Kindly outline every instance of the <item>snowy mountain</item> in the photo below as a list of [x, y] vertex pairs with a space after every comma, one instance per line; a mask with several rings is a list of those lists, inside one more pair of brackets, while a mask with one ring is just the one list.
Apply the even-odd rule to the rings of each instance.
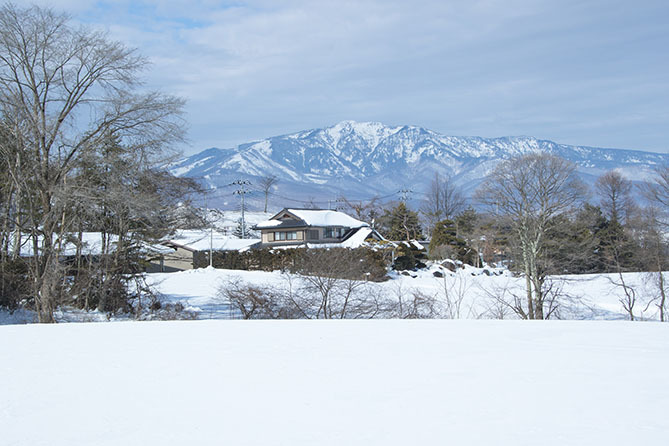
[[[413, 126], [387, 126], [380, 123], [344, 121], [333, 126], [274, 137], [228, 149], [211, 148], [177, 162], [170, 169], [176, 175], [202, 179], [206, 187], [219, 190], [212, 196], [217, 205], [231, 206], [236, 202], [231, 195], [234, 188], [223, 188], [236, 179], [248, 179], [257, 188], [259, 178], [268, 175], [275, 175], [279, 181], [274, 189], [270, 207], [274, 209], [312, 201], [321, 207], [341, 196], [351, 199], [365, 199], [378, 196], [390, 199], [398, 197], [398, 190], [407, 188], [413, 191], [412, 199], [419, 199], [435, 173], [452, 177], [467, 190], [473, 189], [500, 160], [528, 152], [543, 151], [558, 155], [576, 163], [585, 180], [590, 183], [605, 171], [616, 168], [629, 178], [640, 181], [652, 176], [654, 167], [669, 163], [669, 154], [565, 145], [525, 136], [493, 138], [446, 136], [424, 128]], [[247, 197], [256, 205], [262, 200], [262, 193], [258, 192]]]

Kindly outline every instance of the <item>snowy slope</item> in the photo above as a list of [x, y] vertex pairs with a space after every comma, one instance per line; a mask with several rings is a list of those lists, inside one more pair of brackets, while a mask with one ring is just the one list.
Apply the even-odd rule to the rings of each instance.
[[15, 446], [138, 445], [421, 445], [666, 445], [668, 431], [666, 371], [669, 367], [669, 326], [657, 323], [476, 321], [199, 321], [11, 326], [0, 327], [0, 436], [2, 444]]
[[[628, 150], [607, 149], [564, 145], [525, 136], [496, 138], [464, 137], [447, 136], [416, 126], [388, 126], [378, 123], [344, 121], [328, 128], [311, 130], [275, 137], [225, 150], [212, 148], [177, 162], [171, 169], [175, 174], [202, 179], [209, 187], [221, 187], [240, 177], [249, 178], [254, 184], [263, 175], [275, 175], [280, 179], [277, 189], [285, 201], [279, 207], [296, 206], [285, 199], [305, 200], [312, 198], [327, 200], [343, 195], [351, 199], [378, 196], [395, 195], [400, 188], [409, 187], [417, 193], [424, 192], [435, 172], [453, 177], [465, 187], [474, 187], [498, 161], [515, 155], [538, 151], [550, 152], [575, 162], [586, 181], [591, 182], [605, 171], [616, 168], [634, 180], [642, 180], [650, 177], [655, 166], [669, 163], [669, 155]], [[260, 201], [260, 195], [256, 195], [256, 201]]]

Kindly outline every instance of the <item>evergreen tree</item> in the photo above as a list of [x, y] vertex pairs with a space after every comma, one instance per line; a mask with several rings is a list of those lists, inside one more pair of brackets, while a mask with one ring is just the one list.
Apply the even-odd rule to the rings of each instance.
[[448, 219], [438, 222], [435, 226], [432, 232], [432, 236], [429, 247], [430, 255], [433, 258], [454, 258], [462, 261], [466, 263], [473, 264], [475, 259], [476, 253], [474, 249], [470, 248], [465, 240], [457, 236], [456, 223], [452, 220]]
[[476, 230], [478, 221], [479, 221], [479, 216], [475, 209], [469, 206], [466, 210], [461, 213], [455, 218], [456, 230], [456, 235], [463, 238], [467, 239], [471, 237]]
[[400, 202], [398, 205], [390, 210], [387, 210], [381, 220], [381, 229], [386, 237], [391, 240], [415, 240], [424, 238], [417, 213], [408, 209], [404, 202]]
[[568, 273], [572, 274], [598, 272], [603, 271], [601, 236], [601, 232], [607, 223], [599, 207], [586, 204], [572, 219], [565, 215], [557, 216], [546, 236], [546, 247], [542, 254], [541, 267], [549, 274], [557, 274]]

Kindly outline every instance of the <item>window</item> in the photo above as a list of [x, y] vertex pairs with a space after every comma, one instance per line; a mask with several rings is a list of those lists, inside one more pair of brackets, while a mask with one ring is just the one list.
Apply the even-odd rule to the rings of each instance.
[[284, 232], [284, 231], [280, 232], [276, 231], [278, 232], [274, 232], [274, 239], [275, 241], [288, 240], [297, 240], [297, 231]]
[[342, 237], [346, 231], [347, 228], [337, 227], [326, 227], [324, 233], [324, 238], [337, 239]]
[[307, 239], [312, 240], [318, 240], [319, 238], [319, 231], [317, 230], [307, 230]]

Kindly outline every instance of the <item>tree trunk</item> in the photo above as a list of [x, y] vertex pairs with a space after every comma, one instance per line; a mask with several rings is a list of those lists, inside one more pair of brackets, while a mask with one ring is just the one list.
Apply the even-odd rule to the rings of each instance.
[[661, 265], [657, 265], [659, 266], [658, 271], [658, 283], [660, 291], [660, 302], [659, 306], [660, 314], [660, 321], [663, 322], [665, 321], [665, 315], [666, 293], [664, 283], [663, 271], [662, 270]]

